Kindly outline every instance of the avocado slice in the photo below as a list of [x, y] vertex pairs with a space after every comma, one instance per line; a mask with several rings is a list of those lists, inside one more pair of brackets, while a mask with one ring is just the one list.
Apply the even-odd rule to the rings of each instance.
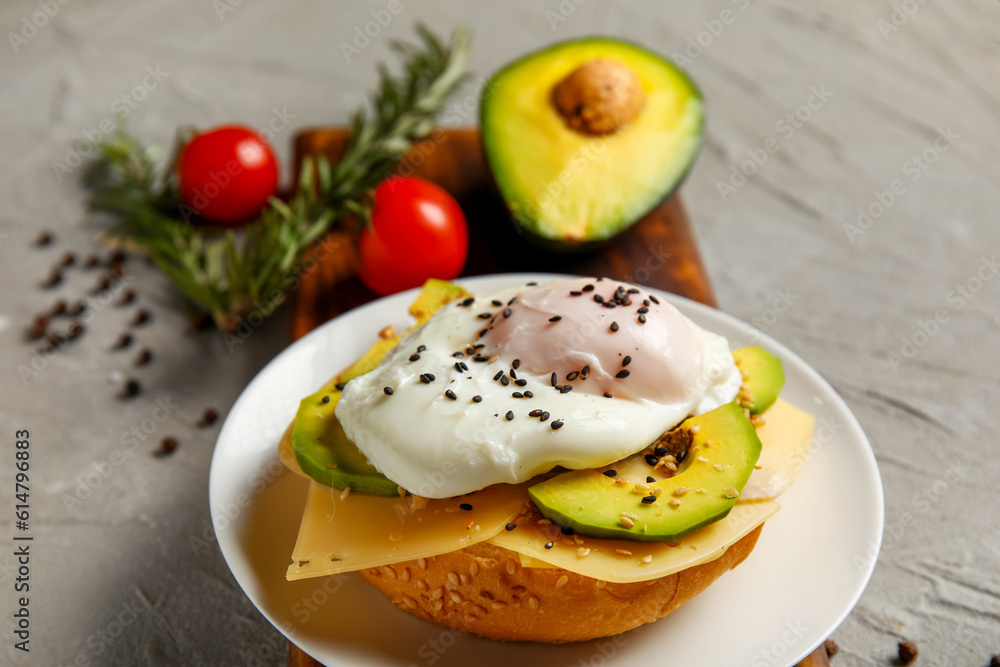
[[[374, 369], [398, 342], [402, 333], [375, 342], [360, 359], [339, 374], [320, 391], [302, 400], [293, 425], [291, 440], [296, 459], [302, 470], [314, 480], [340, 490], [350, 486], [353, 492], [379, 496], [397, 496], [399, 486], [379, 472], [347, 437], [334, 412], [341, 394], [337, 387]], [[426, 282], [408, 312], [417, 319], [416, 326], [422, 325], [438, 310], [449, 302], [469, 295], [465, 289], [447, 281], [431, 279]]]
[[638, 45], [614, 39], [597, 37], [563, 42], [523, 57], [500, 70], [485, 87], [481, 102], [481, 128], [485, 153], [498, 188], [520, 230], [534, 243], [555, 250], [584, 250], [611, 238], [644, 216], [678, 187], [694, 161], [703, 138], [704, 108], [701, 94], [689, 78], [670, 61]]
[[777, 399], [785, 381], [785, 377], [781, 360], [758, 346], [749, 346], [734, 350], [733, 355], [736, 363], [745, 378], [740, 393], [741, 402], [750, 404], [749, 410], [752, 415], [763, 414]]
[[[644, 459], [624, 460], [600, 470], [581, 470], [564, 473], [529, 488], [529, 495], [543, 516], [560, 526], [590, 537], [650, 542], [674, 542], [701, 528], [724, 518], [734, 506], [760, 455], [761, 443], [753, 426], [737, 404], [728, 403], [710, 412], [686, 420], [669, 434], [671, 441], [682, 439], [690, 443], [681, 466], [673, 477], [645, 484], [646, 488], [636, 489], [636, 482], [621, 484], [615, 481]], [[646, 463], [645, 473], [656, 477], [660, 469], [652, 470]], [[658, 497], [653, 495], [656, 488], [663, 489]], [[614, 469], [614, 477], [603, 474]]]

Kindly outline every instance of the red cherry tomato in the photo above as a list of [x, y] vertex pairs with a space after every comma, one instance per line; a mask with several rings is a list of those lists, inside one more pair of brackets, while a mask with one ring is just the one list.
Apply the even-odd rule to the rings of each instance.
[[429, 278], [450, 280], [458, 276], [464, 266], [468, 250], [468, 231], [465, 218], [456, 201], [445, 190], [434, 184], [417, 178], [391, 177], [376, 187], [371, 226], [361, 232], [358, 243], [361, 264], [359, 272], [363, 282], [380, 295], [387, 295], [422, 285]]
[[235, 226], [248, 221], [267, 203], [268, 198], [276, 193], [278, 182], [278, 167], [273, 151], [268, 143], [252, 129], [240, 126], [223, 126], [197, 135], [183, 148], [178, 164], [180, 192], [183, 202], [199, 216], [224, 225]]

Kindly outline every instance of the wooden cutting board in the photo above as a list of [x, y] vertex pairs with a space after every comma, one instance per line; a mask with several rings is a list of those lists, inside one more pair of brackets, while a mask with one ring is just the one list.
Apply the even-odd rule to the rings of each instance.
[[[509, 215], [492, 182], [482, 149], [477, 128], [443, 130], [436, 141], [428, 141], [414, 149], [402, 164], [401, 174], [417, 176], [440, 184], [458, 200], [469, 222], [470, 250], [463, 276], [511, 272], [548, 272], [609, 277], [661, 289], [713, 306], [717, 304], [699, 255], [692, 231], [678, 195], [670, 198], [600, 251], [583, 254], [554, 254], [529, 247], [510, 223]], [[348, 233], [335, 230], [314, 251], [317, 263], [302, 275], [300, 287], [291, 293], [291, 336], [294, 341], [333, 317], [377, 298], [354, 274], [355, 258]], [[323, 155], [335, 163], [344, 154], [349, 135], [345, 128], [323, 128], [299, 133], [295, 139], [294, 164], [300, 164], [303, 157]], [[318, 663], [295, 645], [290, 643], [289, 660], [290, 667], [319, 667]], [[825, 667], [830, 664], [823, 645], [798, 667]]]

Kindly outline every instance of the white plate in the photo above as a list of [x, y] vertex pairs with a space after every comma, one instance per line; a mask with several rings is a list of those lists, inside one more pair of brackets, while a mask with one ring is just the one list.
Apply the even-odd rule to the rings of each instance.
[[[236, 402], [220, 433], [210, 475], [211, 514], [220, 548], [236, 579], [253, 603], [279, 630], [317, 660], [329, 666], [461, 666], [504, 667], [609, 665], [631, 667], [665, 664], [705, 667], [793, 665], [826, 639], [855, 605], [872, 574], [883, 531], [883, 494], [876, 463], [868, 441], [849, 409], [826, 381], [787, 348], [725, 314], [683, 298], [657, 292], [700, 325], [740, 344], [759, 344], [784, 360], [787, 400], [816, 414], [817, 428], [809, 458], [793, 487], [780, 498], [781, 512], [768, 521], [757, 546], [747, 561], [669, 617], [613, 638], [568, 645], [508, 644], [467, 637], [401, 612], [354, 574], [293, 582], [284, 580], [305, 499], [306, 481], [284, 470], [275, 453], [279, 439], [302, 399], [363, 353], [385, 325], [408, 326], [407, 308], [414, 297], [413, 291], [378, 300], [324, 324], [282, 352], [258, 374]], [[461, 280], [472, 293], [484, 293], [531, 281], [543, 282], [560, 277], [546, 274], [510, 274]]]

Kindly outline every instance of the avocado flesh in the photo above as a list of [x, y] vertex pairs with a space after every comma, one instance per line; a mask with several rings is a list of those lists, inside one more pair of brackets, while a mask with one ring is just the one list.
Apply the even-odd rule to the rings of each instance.
[[748, 409], [752, 415], [758, 415], [764, 413], [777, 399], [785, 381], [785, 377], [781, 360], [756, 345], [736, 349], [733, 354], [736, 363], [745, 377], [741, 391], [745, 398], [752, 405]]
[[[634, 44], [606, 38], [590, 38], [558, 44], [524, 57], [498, 72], [485, 88], [481, 104], [481, 123], [484, 149], [496, 183], [514, 218], [530, 239], [550, 248], [570, 250], [594, 244], [616, 235], [650, 211], [680, 184], [701, 146], [705, 110], [700, 93], [684, 73], [667, 60]], [[596, 58], [610, 59], [631, 69], [639, 77], [646, 100], [637, 118], [611, 135], [589, 136], [570, 129], [551, 101], [552, 89], [579, 66]]]
[[[691, 445], [680, 469], [670, 478], [647, 484], [649, 490], [636, 491], [634, 482], [622, 485], [616, 484], [616, 478], [603, 475], [604, 470], [621, 470], [634, 467], [635, 461], [622, 461], [600, 470], [581, 470], [564, 473], [529, 488], [530, 497], [543, 516], [559, 526], [571, 528], [582, 535], [597, 538], [653, 542], [673, 542], [725, 517], [735, 504], [760, 455], [761, 443], [754, 428], [740, 407], [732, 402], [710, 412], [688, 419], [675, 429], [691, 434]], [[663, 490], [655, 502], [644, 504], [641, 498], [652, 494], [655, 487]], [[623, 515], [629, 517], [634, 525], [630, 528], [621, 522]], [[674, 498], [681, 503], [676, 508], [669, 503]], [[647, 467], [648, 473], [656, 478], [658, 473]]]
[[[380, 496], [398, 496], [398, 486], [370, 464], [354, 443], [347, 438], [334, 411], [342, 393], [335, 386], [373, 370], [398, 342], [402, 333], [375, 342], [360, 359], [343, 371], [320, 391], [304, 399], [301, 403], [295, 419], [291, 438], [294, 454], [301, 469], [315, 481], [340, 490], [351, 487], [352, 492]], [[416, 326], [423, 324], [438, 310], [449, 302], [469, 295], [462, 287], [446, 281], [431, 279], [426, 282], [408, 312], [418, 320]]]

